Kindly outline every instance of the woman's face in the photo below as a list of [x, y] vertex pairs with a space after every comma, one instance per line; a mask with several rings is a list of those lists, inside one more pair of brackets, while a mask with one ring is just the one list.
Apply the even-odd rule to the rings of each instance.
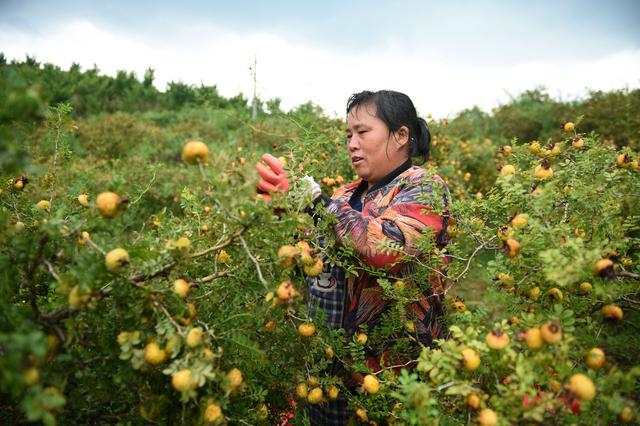
[[408, 129], [404, 126], [394, 133], [390, 133], [386, 124], [375, 116], [375, 105], [361, 105], [352, 109], [348, 114], [346, 131], [347, 137], [347, 150], [353, 166], [358, 176], [367, 181], [371, 187], [407, 160]]

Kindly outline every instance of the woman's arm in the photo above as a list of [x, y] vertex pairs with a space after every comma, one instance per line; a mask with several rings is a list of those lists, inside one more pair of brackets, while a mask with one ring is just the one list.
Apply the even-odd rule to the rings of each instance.
[[411, 255], [419, 254], [414, 246], [416, 238], [430, 228], [436, 235], [446, 231], [446, 217], [431, 212], [433, 206], [425, 205], [425, 199], [436, 197], [434, 187], [439, 184], [444, 192], [442, 196], [446, 207], [448, 202], [446, 188], [443, 181], [437, 177], [430, 182], [423, 180], [421, 176], [404, 181], [399, 187], [391, 190], [397, 192], [384, 212], [378, 217], [368, 216], [350, 207], [349, 200], [344, 196], [332, 201], [328, 208], [329, 212], [335, 214], [337, 219], [334, 228], [338, 242], [349, 239], [366, 264], [375, 267], [380, 268], [396, 261], [402, 255], [398, 253], [386, 254], [378, 250], [381, 240], [389, 240], [399, 245], [407, 253]]

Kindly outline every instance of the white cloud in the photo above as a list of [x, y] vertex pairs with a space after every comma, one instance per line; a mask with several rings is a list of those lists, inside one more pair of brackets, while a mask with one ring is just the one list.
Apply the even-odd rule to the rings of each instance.
[[526, 62], [511, 66], [481, 67], [462, 67], [440, 62], [435, 58], [412, 56], [413, 50], [394, 41], [360, 51], [333, 51], [266, 33], [236, 33], [208, 25], [195, 25], [177, 34], [168, 42], [165, 34], [162, 43], [154, 43], [153, 35], [126, 34], [98, 26], [88, 21], [73, 21], [39, 34], [26, 33], [9, 27], [0, 27], [0, 45], [7, 58], [23, 59], [25, 54], [35, 55], [39, 61], [54, 63], [66, 69], [74, 61], [87, 68], [97, 64], [103, 73], [114, 75], [119, 70], [135, 71], [141, 77], [148, 66], [156, 70], [156, 85], [163, 91], [167, 82], [180, 80], [186, 83], [216, 85], [222, 95], [233, 96], [241, 92], [248, 97], [252, 92], [252, 79], [249, 71], [254, 55], [258, 55], [258, 95], [263, 99], [281, 97], [284, 109], [310, 100], [320, 105], [329, 113], [342, 114], [348, 95], [359, 90], [388, 88], [405, 92], [411, 97], [421, 113], [443, 117], [476, 104], [487, 110], [508, 99], [508, 94], [516, 94], [539, 85], [545, 85], [553, 96], [560, 94], [565, 98], [584, 94], [586, 88], [605, 90], [640, 86], [640, 50], [613, 52], [608, 56], [581, 62]]

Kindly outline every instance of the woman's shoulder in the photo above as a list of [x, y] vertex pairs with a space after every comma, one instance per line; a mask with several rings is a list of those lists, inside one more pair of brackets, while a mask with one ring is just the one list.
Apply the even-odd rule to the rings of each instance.
[[436, 184], [446, 186], [445, 182], [440, 176], [436, 174], [434, 170], [426, 169], [420, 166], [412, 166], [404, 172], [398, 176], [398, 180], [405, 183], [428, 184]]

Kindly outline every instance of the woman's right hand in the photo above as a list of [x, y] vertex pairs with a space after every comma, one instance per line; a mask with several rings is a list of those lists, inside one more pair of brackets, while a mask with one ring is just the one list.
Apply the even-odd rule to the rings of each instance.
[[287, 176], [287, 171], [285, 171], [281, 162], [275, 157], [269, 154], [263, 154], [262, 159], [266, 165], [259, 163], [256, 164], [256, 168], [261, 177], [260, 181], [258, 182], [257, 189], [260, 197], [270, 202], [271, 198], [270, 193], [277, 191], [282, 191], [286, 192], [291, 188]]

